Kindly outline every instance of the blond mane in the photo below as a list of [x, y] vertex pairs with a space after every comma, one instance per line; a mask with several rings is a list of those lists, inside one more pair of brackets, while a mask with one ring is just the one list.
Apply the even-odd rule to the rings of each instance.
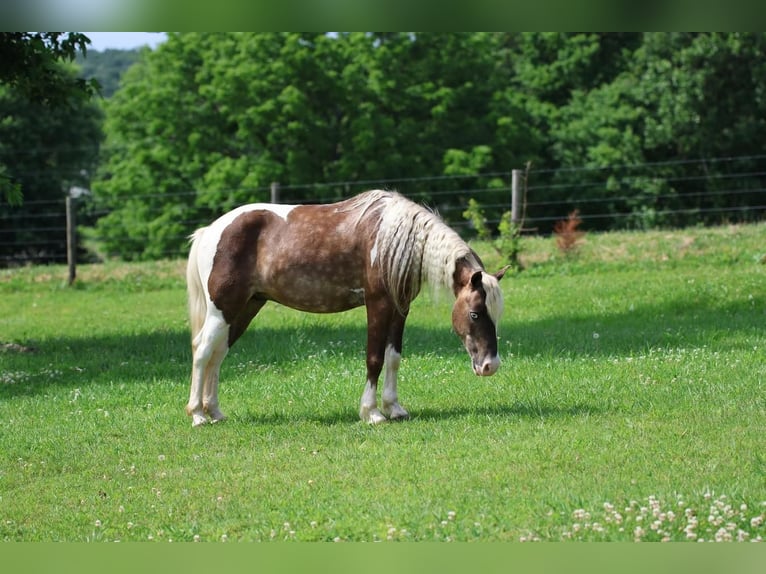
[[[371, 265], [381, 265], [386, 286], [400, 311], [407, 312], [410, 303], [418, 295], [423, 284], [452, 289], [457, 261], [464, 258], [472, 268], [483, 270], [483, 266], [473, 250], [435, 213], [395, 192], [379, 190], [373, 190], [356, 197], [348, 206], [348, 210], [359, 210], [357, 224], [367, 217], [377, 216], [379, 220], [374, 243], [371, 252]], [[485, 272], [483, 276], [483, 285], [487, 294], [486, 302], [489, 314], [497, 326], [502, 310], [502, 297], [497, 279]]]

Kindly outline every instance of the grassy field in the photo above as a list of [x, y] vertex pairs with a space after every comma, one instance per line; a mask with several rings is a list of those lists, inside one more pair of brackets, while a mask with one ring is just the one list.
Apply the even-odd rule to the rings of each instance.
[[[425, 293], [416, 301], [406, 329], [399, 396], [412, 417], [408, 422], [371, 427], [358, 421], [358, 403], [364, 381], [364, 314], [361, 310], [326, 316], [302, 314], [274, 305], [266, 307], [223, 364], [220, 403], [229, 420], [193, 430], [183, 410], [187, 398], [190, 361], [182, 262], [81, 266], [75, 287], [64, 287], [65, 268], [25, 268], [0, 273], [0, 539], [15, 541], [428, 540], [762, 540], [766, 535], [766, 266], [766, 225], [681, 231], [587, 235], [575, 254], [559, 254], [552, 239], [528, 238], [522, 244], [525, 271], [502, 280], [507, 305], [499, 338], [503, 364], [494, 378], [474, 377], [466, 354], [449, 328], [450, 296]], [[491, 269], [501, 264], [489, 245], [476, 245]]]

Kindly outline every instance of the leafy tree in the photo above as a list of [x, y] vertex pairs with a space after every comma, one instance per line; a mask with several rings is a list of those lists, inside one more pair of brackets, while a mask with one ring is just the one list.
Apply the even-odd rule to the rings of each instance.
[[77, 55], [76, 62], [80, 68], [80, 77], [94, 79], [99, 83], [101, 96], [107, 99], [111, 97], [118, 88], [123, 73], [141, 57], [142, 49], [125, 50], [121, 49], [107, 49], [103, 51], [90, 50], [84, 55]]
[[[96, 81], [77, 78], [60, 65], [61, 62], [73, 61], [78, 52], [85, 54], [90, 40], [82, 33], [40, 32], [0, 32], [0, 87], [7, 86], [36, 105], [41, 105], [51, 108], [65, 107], [76, 108], [81, 105], [83, 99], [87, 99], [98, 92], [98, 85]], [[23, 197], [23, 186], [11, 177], [13, 171], [12, 167], [0, 163], [0, 194], [11, 204], [20, 204]]]
[[[532, 163], [530, 199], [537, 204], [527, 217], [538, 219], [541, 232], [578, 206], [588, 229], [682, 224], [716, 206], [738, 206], [743, 194], [729, 194], [725, 163], [711, 161], [700, 174], [679, 160], [736, 155], [763, 155], [764, 99], [764, 34], [514, 33], [274, 33], [252, 34], [218, 33], [214, 34], [171, 34], [166, 43], [144, 57], [125, 74], [122, 86], [107, 104], [107, 142], [100, 178], [94, 187], [100, 207], [112, 212], [100, 221], [94, 233], [103, 240], [106, 253], [135, 258], [151, 258], [183, 252], [190, 228], [240, 203], [267, 199], [270, 182], [279, 181], [289, 201], [339, 198], [365, 187], [406, 180], [407, 193], [459, 214], [467, 209], [470, 188], [497, 190], [482, 196], [487, 223], [502, 223], [510, 170]], [[766, 188], [757, 176], [736, 185]], [[720, 191], [703, 200], [699, 189]], [[455, 179], [425, 179], [443, 173]], [[652, 168], [633, 168], [649, 162]]]
[[[0, 85], [0, 155], [0, 165], [9, 179], [18, 184], [26, 200], [19, 206], [0, 203], [0, 260], [5, 263], [30, 257], [37, 261], [60, 260], [66, 252], [65, 215], [63, 200], [72, 186], [88, 188], [89, 179], [96, 167], [101, 131], [102, 112], [97, 104], [80, 98], [74, 100], [67, 106], [52, 107], [41, 102], [32, 100], [26, 94], [7, 86]], [[59, 70], [59, 74], [74, 78], [75, 70], [70, 66], [68, 70]]]
[[98, 82], [75, 77], [70, 74], [64, 73], [58, 64], [62, 61], [72, 62], [79, 51], [85, 55], [90, 40], [83, 33], [39, 32], [1, 32], [0, 37], [0, 83], [9, 85], [33, 101], [41, 104], [61, 105], [66, 103], [72, 98], [90, 97], [98, 92]]
[[[758, 155], [764, 153], [764, 145], [758, 135], [764, 128], [766, 78], [763, 61], [766, 38], [763, 34], [732, 34], [646, 33], [623, 70], [612, 82], [586, 92], [576, 92], [570, 104], [563, 109], [559, 128], [554, 131], [556, 155], [564, 166], [610, 167], [606, 186], [594, 189], [587, 197], [614, 196], [616, 202], [599, 205], [603, 215], [628, 210], [634, 213], [626, 222], [635, 226], [677, 225], [706, 218], [704, 209], [760, 200], [755, 195], [703, 194], [699, 191], [735, 190], [725, 174], [728, 165], [714, 162], [705, 166], [705, 173], [699, 173], [698, 164], [687, 164], [680, 160]], [[613, 167], [641, 164], [647, 162], [658, 162], [649, 172]], [[739, 185], [762, 188], [764, 183], [742, 178]], [[739, 170], [748, 171], [747, 162], [740, 162]], [[612, 220], [612, 225], [623, 225], [625, 221]], [[759, 171], [753, 162], [751, 172]]]
[[[189, 230], [184, 221], [204, 220], [242, 202], [267, 199], [270, 182], [277, 181], [290, 191], [291, 200], [338, 197], [350, 190], [333, 188], [332, 181], [390, 179], [441, 173], [450, 149], [477, 152], [493, 135], [485, 119], [492, 99], [492, 86], [481, 81], [492, 76], [491, 35], [337, 34], [227, 34], [176, 34], [125, 75], [124, 85], [107, 104], [107, 155], [101, 180], [94, 187], [102, 204], [114, 211], [98, 223], [97, 233], [105, 240], [104, 249], [128, 257], [155, 257], [182, 249]], [[297, 187], [309, 182], [328, 182], [314, 189]], [[491, 153], [485, 153], [483, 167], [492, 168]]]
[[107, 143], [102, 179], [94, 186], [101, 204], [115, 211], [98, 222], [98, 233], [105, 241], [105, 251], [129, 257], [153, 258], [183, 247], [189, 226], [183, 222], [206, 219], [236, 204], [268, 198], [268, 186], [273, 180], [286, 184], [322, 180], [324, 166], [334, 153], [331, 129], [334, 87], [322, 67], [324, 60], [333, 58], [323, 46], [333, 40], [320, 34], [222, 34], [171, 34], [167, 41], [126, 74], [124, 85], [107, 104]]
[[[766, 126], [766, 37], [763, 33], [700, 34], [648, 34], [637, 56], [635, 75], [642, 80], [637, 86], [638, 96], [648, 102], [644, 139], [647, 159], [652, 160], [742, 157], [763, 155], [766, 151], [766, 143], [761, 136]], [[763, 171], [755, 159], [737, 161], [737, 171], [754, 173], [752, 177], [733, 180], [728, 176], [732, 163], [712, 160], [701, 169], [697, 166], [690, 168], [683, 164], [661, 170], [672, 180], [672, 191], [678, 198], [676, 205], [695, 211], [670, 220], [671, 224], [684, 224], [692, 218], [697, 221], [709, 221], [708, 209], [714, 208], [764, 204], [766, 193], [750, 191], [764, 188], [766, 179], [758, 173]], [[704, 196], [698, 193], [702, 189], [718, 192]]]

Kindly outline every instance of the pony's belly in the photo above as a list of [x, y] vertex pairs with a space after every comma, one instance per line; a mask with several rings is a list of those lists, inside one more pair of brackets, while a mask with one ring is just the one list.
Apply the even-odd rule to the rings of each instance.
[[317, 313], [332, 313], [346, 311], [364, 305], [365, 301], [363, 288], [343, 288], [329, 289], [325, 288], [309, 293], [292, 293], [282, 292], [278, 295], [273, 295], [268, 298], [288, 307], [301, 311]]

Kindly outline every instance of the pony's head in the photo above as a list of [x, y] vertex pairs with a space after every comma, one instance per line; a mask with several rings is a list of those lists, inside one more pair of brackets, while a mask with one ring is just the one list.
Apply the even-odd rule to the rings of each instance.
[[503, 276], [507, 267], [495, 274], [491, 274], [478, 270], [465, 270], [455, 285], [456, 298], [452, 313], [452, 322], [454, 330], [461, 339], [472, 361], [472, 367], [476, 375], [483, 376], [493, 375], [498, 369], [500, 362], [497, 346], [497, 329], [503, 306], [502, 294], [498, 282]]

